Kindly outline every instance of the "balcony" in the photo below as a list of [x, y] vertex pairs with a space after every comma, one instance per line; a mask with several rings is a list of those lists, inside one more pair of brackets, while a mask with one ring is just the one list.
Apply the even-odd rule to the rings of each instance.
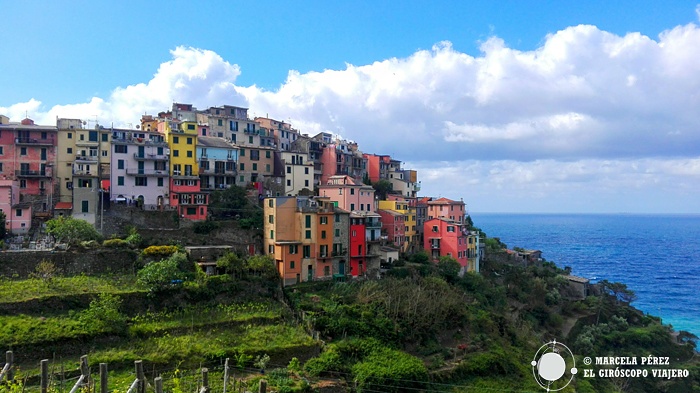
[[54, 146], [56, 141], [52, 138], [41, 139], [33, 138], [22, 137], [20, 138], [15, 138], [15, 144], [18, 145], [42, 146]]
[[339, 250], [336, 250], [332, 251], [331, 255], [334, 257], [345, 256], [347, 253], [347, 249], [343, 249]]
[[126, 171], [127, 175], [140, 176], [147, 176], [164, 177], [168, 177], [170, 171], [166, 170], [145, 169], [137, 168], [127, 168]]
[[367, 221], [365, 225], [367, 229], [380, 229], [382, 228], [382, 224], [381, 221]]
[[73, 172], [73, 176], [98, 177], [98, 171], [96, 170], [86, 170], [74, 169]]
[[182, 180], [198, 180], [200, 176], [190, 173], [183, 173], [179, 171], [175, 171], [172, 176], [173, 179]]
[[75, 142], [75, 145], [79, 147], [95, 147], [99, 146], [100, 141], [93, 141], [79, 140]]
[[201, 168], [200, 166], [199, 173], [201, 175], [228, 175], [232, 176], [237, 174], [237, 170], [235, 169], [227, 169], [217, 168], [213, 169], [209, 168]]
[[99, 160], [98, 156], [90, 156], [76, 155], [75, 161], [76, 160], [77, 162], [86, 163], [95, 163], [99, 161]]
[[134, 157], [135, 160], [139, 160], [143, 161], [147, 160], [158, 161], [168, 161], [169, 157], [166, 155], [148, 154], [144, 154], [134, 153], [133, 157]]
[[28, 177], [32, 178], [47, 177], [52, 177], [52, 176], [51, 172], [46, 170], [42, 171], [38, 170], [39, 171], [33, 170], [16, 170], [14, 174], [18, 177]]

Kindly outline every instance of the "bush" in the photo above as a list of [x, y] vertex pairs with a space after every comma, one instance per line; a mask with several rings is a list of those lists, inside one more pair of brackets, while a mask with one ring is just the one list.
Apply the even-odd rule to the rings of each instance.
[[101, 293], [98, 298], [91, 301], [89, 307], [80, 313], [79, 320], [90, 333], [102, 333], [106, 332], [121, 333], [126, 331], [127, 323], [127, 317], [119, 311], [122, 301], [118, 296], [107, 293]]
[[58, 242], [67, 243], [71, 245], [76, 245], [82, 242], [95, 241], [100, 240], [101, 236], [94, 227], [93, 225], [83, 220], [63, 216], [54, 219], [48, 220], [46, 224], [48, 234], [54, 236]]
[[183, 258], [186, 260], [186, 256], [182, 253], [175, 253], [172, 257], [156, 262], [152, 262], [148, 264], [142, 269], [137, 272], [137, 284], [146, 288], [151, 292], [157, 292], [165, 289], [178, 282], [184, 281], [185, 273], [179, 268]]
[[124, 248], [129, 246], [129, 243], [122, 239], [117, 238], [113, 239], [110, 239], [103, 241], [102, 245], [105, 247], [112, 248]]
[[177, 246], [171, 245], [162, 245], [160, 246], [150, 246], [142, 251], [142, 255], [153, 258], [165, 258], [170, 256], [179, 251], [181, 249]]
[[365, 389], [369, 391], [396, 392], [405, 391], [405, 389], [418, 390], [422, 387], [424, 381], [428, 379], [427, 369], [421, 360], [416, 357], [400, 351], [386, 348], [382, 348], [367, 356], [365, 360], [355, 364], [352, 368], [355, 378], [358, 383], [358, 391]]

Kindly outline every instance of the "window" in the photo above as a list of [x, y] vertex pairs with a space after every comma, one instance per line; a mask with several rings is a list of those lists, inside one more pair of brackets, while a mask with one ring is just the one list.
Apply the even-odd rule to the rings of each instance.
[[355, 190], [356, 189], [352, 188], [350, 190], [350, 195], [355, 195]]
[[270, 172], [271, 171], [271, 167], [270, 164], [266, 164], [266, 172]]
[[350, 210], [353, 211], [355, 210], [355, 204], [351, 204], [350, 207], [351, 207]]
[[245, 170], [245, 167], [244, 163], [240, 163], [240, 170], [243, 171]]
[[328, 217], [324, 216], [323, 216], [321, 217], [320, 218], [320, 224], [324, 225], [328, 223]]
[[101, 153], [102, 157], [107, 157], [108, 153], [108, 151], [106, 150], [102, 150]]
[[334, 217], [334, 221], [336, 222], [340, 222], [340, 216], [339, 214], [335, 214]]
[[135, 177], [135, 186], [147, 186], [147, 178], [145, 177]]
[[0, 172], [4, 171], [3, 170], [3, 166], [1, 162], [0, 163]]
[[102, 143], [103, 142], [108, 142], [108, 133], [103, 133], [101, 136]]
[[270, 230], [270, 239], [274, 239], [274, 230]]
[[305, 180], [305, 187], [309, 187], [309, 180]]
[[287, 181], [287, 186], [290, 187], [291, 187], [291, 180], [287, 180], [286, 183]]
[[120, 186], [124, 186], [124, 176], [118, 176], [117, 179], [117, 185]]
[[322, 239], [326, 239], [326, 231], [324, 230], [322, 231], [321, 232], [321, 237]]
[[268, 151], [266, 151], [266, 158], [271, 158], [271, 153], [268, 149]]
[[437, 233], [438, 231], [438, 226], [433, 226], [432, 228], [432, 232]]
[[125, 161], [121, 159], [120, 159], [118, 160], [117, 161], [117, 169], [124, 169], [124, 165]]
[[163, 187], [164, 185], [164, 181], [162, 177], [159, 177], [157, 180], [157, 186], [159, 187]]
[[305, 228], [311, 228], [311, 215], [305, 215]]
[[189, 216], [196, 215], [196, 213], [197, 209], [194, 207], [188, 207], [186, 210], [186, 214]]
[[[187, 127], [188, 130], [195, 130], [196, 128], [194, 124], [188, 124]], [[189, 141], [188, 144], [191, 144]]]
[[305, 174], [307, 174], [308, 176], [309, 172], [309, 168], [307, 167], [303, 169], [305, 169]]
[[193, 156], [192, 153], [191, 149], [190, 151], [189, 149], [187, 152], [187, 157], [190, 158]]
[[305, 233], [305, 239], [311, 239], [311, 232], [310, 230], [306, 230]]
[[21, 179], [20, 182], [20, 188], [23, 189], [27, 187], [27, 183], [26, 179]]
[[369, 211], [371, 211], [370, 204], [367, 204], [366, 210]]
[[294, 261], [290, 261], [290, 269], [294, 269], [295, 267], [295, 263]]
[[252, 166], [253, 171], [257, 171], [257, 163], [253, 163]]
[[298, 252], [298, 245], [290, 245], [289, 248], [289, 253], [292, 254], [297, 254]]
[[328, 266], [324, 266], [324, 276], [329, 276], [330, 274], [330, 267]]
[[219, 126], [223, 126], [223, 121], [222, 119], [218, 119], [217, 125]]
[[[70, 148], [67, 148], [66, 152], [68, 153], [66, 154], [71, 154], [73, 153], [73, 149], [69, 147]], [[1, 147], [0, 149], [1, 150]], [[1, 151], [0, 152], [1, 154]]]
[[20, 151], [20, 155], [27, 155], [27, 148], [25, 147], [21, 147]]
[[453, 226], [447, 226], [447, 232], [455, 232], [455, 227]]
[[274, 215], [269, 215], [268, 218], [268, 222], [271, 224], [275, 223], [274, 222]]
[[177, 150], [173, 150], [173, 156], [175, 157], [179, 157], [179, 151]]
[[268, 207], [272, 208], [273, 206], [274, 208], [274, 201], [273, 199], [269, 199], [268, 202]]
[[72, 133], [67, 133], [67, 137], [68, 139], [72, 139]]
[[336, 228], [335, 231], [335, 237], [339, 237], [340, 235], [340, 229]]
[[253, 160], [259, 160], [260, 156], [260, 151], [258, 150], [251, 150], [250, 153], [250, 159]]
[[269, 245], [268, 248], [268, 254], [274, 254], [274, 245]]
[[253, 144], [254, 143], [254, 139], [253, 136], [249, 136], [249, 144]]
[[114, 148], [114, 152], [123, 154], [127, 153], [127, 146], [125, 145], [115, 145]]
[[98, 140], [98, 132], [96, 131], [89, 131], [89, 138], [88, 136], [89, 141], [93, 142], [97, 142]]
[[303, 248], [303, 258], [310, 258], [310, 257], [311, 251], [310, 253], [311, 248], [310, 245], [304, 245]]
[[[189, 137], [187, 139], [187, 143], [188, 145], [192, 145], [193, 143], [193, 138]], [[194, 127], [193, 124], [192, 127]]]
[[179, 144], [179, 137], [175, 136], [173, 138], [173, 143], [175, 144]]
[[17, 217], [21, 217], [22, 215], [22, 209], [16, 209], [15, 216]]
[[89, 211], [89, 201], [82, 201], [82, 207], [81, 211], [84, 213], [88, 213]]

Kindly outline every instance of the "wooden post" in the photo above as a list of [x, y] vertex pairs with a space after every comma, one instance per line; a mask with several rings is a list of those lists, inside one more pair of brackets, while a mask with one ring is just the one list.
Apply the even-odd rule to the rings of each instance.
[[266, 388], [267, 384], [266, 380], [262, 379], [260, 381], [259, 388], [259, 392], [257, 393], [266, 393]]
[[200, 393], [209, 393], [209, 389], [208, 374], [208, 368], [203, 368], [201, 369], [202, 377], [202, 386], [200, 390]]
[[99, 364], [100, 374], [100, 393], [108, 393], [108, 368], [106, 363], [101, 363]]
[[155, 393], [163, 393], [163, 386], [162, 377], [157, 377], [154, 379], [155, 389]]
[[223, 389], [223, 393], [227, 393], [227, 385], [229, 377], [229, 358], [225, 358], [224, 372]]
[[48, 383], [49, 379], [48, 374], [48, 364], [49, 360], [47, 359], [43, 359], [40, 363], [40, 373], [41, 377], [40, 384], [40, 392], [43, 393], [47, 393], [48, 389]]
[[83, 355], [80, 359], [80, 368], [81, 374], [84, 378], [83, 379], [83, 384], [88, 387], [87, 388], [88, 393], [90, 392], [90, 388], [89, 371], [87, 355]]
[[6, 362], [4, 366], [0, 372], [0, 381], [6, 378], [8, 381], [12, 381], [14, 378], [13, 367], [13, 363], [14, 357], [12, 351], [6, 351]]
[[135, 367], [136, 377], [138, 380], [137, 389], [136, 393], [145, 393], [145, 375], [143, 369], [143, 364], [142, 360], [139, 360], [135, 361]]

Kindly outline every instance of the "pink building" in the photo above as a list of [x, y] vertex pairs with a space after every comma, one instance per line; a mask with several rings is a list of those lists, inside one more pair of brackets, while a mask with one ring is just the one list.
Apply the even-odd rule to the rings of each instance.
[[462, 201], [454, 201], [444, 197], [436, 200], [427, 200], [427, 219], [442, 218], [455, 221], [462, 225], [465, 221], [465, 216], [466, 212], [465, 203]]
[[436, 261], [443, 256], [449, 256], [457, 260], [462, 267], [462, 272], [465, 271], [468, 265], [468, 239], [466, 230], [462, 224], [456, 221], [442, 218], [434, 218], [426, 221], [424, 225], [424, 250]]
[[328, 181], [324, 184], [319, 186], [319, 196], [331, 198], [330, 200], [337, 202], [337, 207], [352, 212], [372, 212], [376, 211], [374, 190], [372, 187], [355, 180], [351, 177], [346, 175], [336, 175], [329, 177]]
[[32, 214], [32, 208], [31, 203], [25, 202], [20, 202], [20, 192], [18, 180], [0, 179], [0, 212], [5, 213], [5, 227], [7, 232], [15, 235], [28, 233], [31, 226]]

